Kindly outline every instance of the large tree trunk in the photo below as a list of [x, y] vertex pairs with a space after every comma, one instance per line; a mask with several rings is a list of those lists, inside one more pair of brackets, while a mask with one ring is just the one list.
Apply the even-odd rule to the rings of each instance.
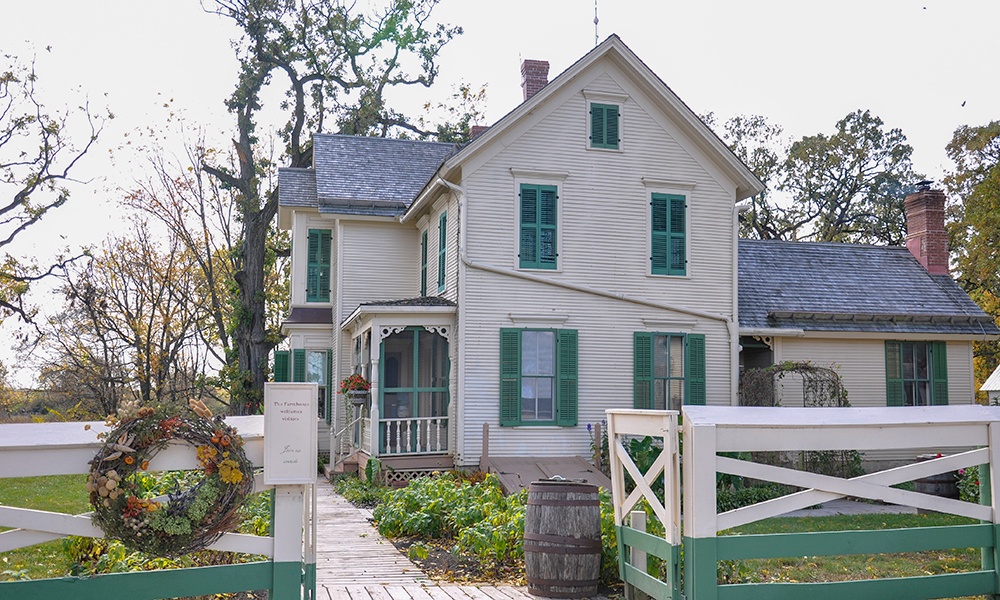
[[267, 235], [274, 212], [267, 203], [263, 210], [252, 215], [246, 220], [242, 255], [242, 269], [234, 275], [239, 288], [240, 314], [233, 336], [238, 350], [241, 387], [234, 396], [232, 410], [237, 414], [258, 414], [261, 409], [270, 351], [275, 347], [266, 330], [265, 293], [265, 258]]

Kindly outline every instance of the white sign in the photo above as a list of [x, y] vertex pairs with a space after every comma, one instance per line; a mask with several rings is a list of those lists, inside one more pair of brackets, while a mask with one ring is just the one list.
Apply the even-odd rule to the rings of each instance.
[[269, 485], [280, 484], [314, 484], [317, 477], [317, 445], [318, 383], [266, 383], [264, 399], [264, 483]]

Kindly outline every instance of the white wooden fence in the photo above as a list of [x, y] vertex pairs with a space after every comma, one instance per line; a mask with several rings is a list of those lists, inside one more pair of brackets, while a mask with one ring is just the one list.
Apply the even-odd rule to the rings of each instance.
[[[1000, 443], [1000, 408], [976, 406], [865, 408], [777, 408], [684, 406], [683, 417], [683, 463], [684, 587], [687, 600], [712, 600], [885, 598], [902, 599], [998, 594], [997, 552], [1000, 533], [997, 505], [1000, 492], [995, 474]], [[743, 559], [905, 552], [969, 547], [982, 547], [984, 559], [981, 571], [903, 578], [814, 583], [772, 583], [717, 585], [718, 561]], [[982, 520], [985, 524], [889, 530], [817, 532], [782, 534], [717, 536], [718, 532], [845, 496], [920, 508]], [[951, 455], [847, 479], [720, 456], [725, 453], [849, 450], [869, 451], [910, 449], [928, 447], [952, 448]], [[980, 479], [987, 492], [983, 505], [893, 488], [893, 485], [982, 464]], [[717, 472], [803, 488], [796, 493], [718, 514], [716, 507]]]
[[[0, 598], [7, 600], [41, 600], [126, 598], [139, 600], [268, 589], [272, 600], [312, 599], [315, 595], [315, 531], [312, 518], [316, 501], [314, 485], [273, 485], [272, 538], [228, 533], [209, 548], [217, 550], [264, 555], [270, 560], [250, 563], [185, 569], [109, 574], [86, 578], [79, 577], [0, 583]], [[89, 463], [103, 443], [95, 435], [106, 428], [103, 423], [68, 422], [37, 424], [0, 424], [0, 486], [3, 478], [90, 473]], [[0, 510], [0, 527], [15, 528], [0, 534], [0, 553], [68, 536], [103, 537], [103, 532], [92, 523], [89, 515], [72, 515], [4, 506]], [[261, 466], [263, 459], [263, 416], [227, 417], [245, 440], [245, 452], [254, 466]], [[150, 471], [199, 468], [192, 446], [179, 442], [159, 451], [150, 465]], [[255, 479], [254, 492], [265, 490], [259, 475]]]
[[[631, 596], [636, 589], [660, 600], [679, 598], [681, 530], [680, 463], [677, 411], [652, 410], [607, 410], [609, 451], [615, 524], [618, 542], [620, 576]], [[648, 436], [663, 449], [644, 473], [628, 453], [626, 445], [632, 441]], [[642, 504], [644, 500], [665, 529], [663, 539], [645, 533], [645, 515]], [[661, 580], [647, 573], [646, 559], [647, 554], [658, 558], [665, 564], [665, 578]], [[661, 497], [654, 492], [654, 484], [659, 477], [663, 478], [664, 492]], [[626, 474], [632, 487], [631, 492], [626, 491]]]

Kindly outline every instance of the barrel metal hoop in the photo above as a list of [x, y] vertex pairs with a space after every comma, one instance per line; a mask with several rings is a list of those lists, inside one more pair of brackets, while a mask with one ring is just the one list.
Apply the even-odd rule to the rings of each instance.
[[526, 504], [540, 506], [558, 506], [581, 507], [586, 507], [599, 506], [598, 500], [594, 499], [569, 500], [553, 499], [540, 499], [532, 497], [529, 497]]
[[592, 485], [553, 484], [546, 485], [543, 481], [541, 485], [537, 482], [529, 485], [529, 492], [534, 491], [540, 493], [557, 493], [561, 494], [566, 493], [597, 494], [597, 487]]
[[543, 579], [532, 577], [527, 577], [526, 580], [529, 584], [560, 587], [581, 587], [594, 586], [598, 585], [599, 581], [598, 579], [586, 580], [578, 580], [568, 581], [564, 579], [560, 580], [547, 579]]
[[567, 546], [587, 548], [595, 548], [600, 549], [602, 545], [600, 540], [596, 540], [589, 538], [583, 538], [543, 534], [531, 532], [525, 532], [523, 537], [525, 541], [542, 542], [558, 544], [562, 544]]

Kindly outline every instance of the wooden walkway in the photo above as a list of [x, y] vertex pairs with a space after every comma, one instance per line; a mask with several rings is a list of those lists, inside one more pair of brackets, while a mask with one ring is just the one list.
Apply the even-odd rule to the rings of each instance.
[[533, 600], [524, 587], [479, 585], [454, 585], [432, 581], [414, 564], [397, 550], [390, 541], [383, 538], [369, 522], [370, 512], [356, 508], [334, 492], [328, 481], [320, 479], [317, 484], [317, 600]]

